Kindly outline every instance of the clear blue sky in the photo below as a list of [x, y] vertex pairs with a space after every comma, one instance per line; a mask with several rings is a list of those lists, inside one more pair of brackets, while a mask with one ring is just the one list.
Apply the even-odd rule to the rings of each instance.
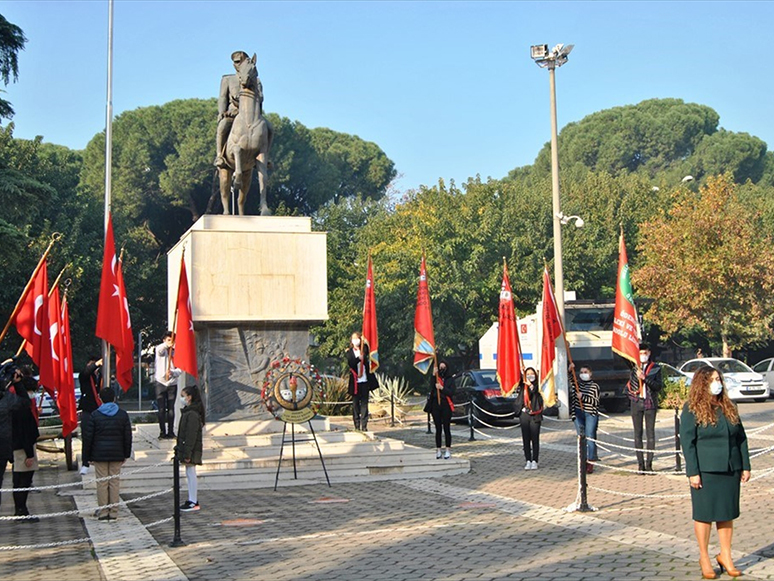
[[[313, 127], [323, 126], [376, 142], [397, 165], [399, 191], [434, 184], [441, 178], [461, 183], [473, 176], [501, 178], [512, 168], [532, 163], [550, 134], [548, 73], [538, 68], [529, 57], [530, 44], [576, 44], [568, 63], [556, 72], [559, 127], [600, 110], [653, 98], [673, 97], [710, 106], [719, 113], [721, 127], [758, 136], [769, 144], [774, 143], [774, 79], [770, 52], [774, 13], [773, 2], [491, 2], [159, 1], [119, 0], [115, 1], [113, 113], [179, 99], [216, 97], [221, 75], [232, 71], [228, 55], [238, 49], [257, 53], [266, 109]], [[41, 134], [46, 141], [80, 149], [105, 125], [108, 0], [3, 1], [0, 13], [23, 29], [29, 43], [20, 57], [19, 81], [5, 88], [15, 110], [15, 136], [28, 139]]]

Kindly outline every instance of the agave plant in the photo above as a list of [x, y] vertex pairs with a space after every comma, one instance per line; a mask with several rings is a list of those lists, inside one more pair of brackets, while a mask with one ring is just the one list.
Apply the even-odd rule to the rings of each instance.
[[392, 397], [394, 400], [395, 405], [407, 405], [411, 389], [407, 381], [402, 377], [391, 377], [381, 374], [376, 374], [378, 385], [377, 389], [371, 391], [371, 401], [375, 403], [390, 402]]

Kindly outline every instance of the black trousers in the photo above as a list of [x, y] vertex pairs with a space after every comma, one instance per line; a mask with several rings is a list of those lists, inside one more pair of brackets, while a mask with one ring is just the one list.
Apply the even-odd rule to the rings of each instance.
[[[2, 489], [2, 485], [4, 477], [4, 473], [5, 473], [7, 467], [8, 461], [7, 459], [0, 459], [0, 489]], [[1, 496], [0, 498], [0, 505], [1, 503]]]
[[[26, 504], [29, 493], [28, 491], [18, 491], [14, 490], [13, 494], [15, 507], [15, 516], [22, 516], [29, 514]], [[27, 488], [32, 486], [34, 471], [27, 472], [13, 472], [13, 485], [14, 489], [21, 488]]]
[[435, 439], [437, 448], [442, 448], [442, 430], [445, 437], [445, 448], [451, 448], [451, 422], [452, 412], [450, 408], [446, 407], [434, 407], [433, 410], [432, 415], [435, 426]]
[[174, 406], [175, 402], [174, 397], [169, 397], [169, 393], [165, 393], [158, 397], [157, 396], [158, 417], [158, 421], [160, 429], [160, 434], [170, 436], [174, 434]]
[[358, 384], [357, 389], [358, 394], [353, 394], [353, 419], [355, 430], [367, 430], [368, 416], [368, 412], [369, 388], [367, 383], [363, 382]]
[[[644, 423], [646, 439], [646, 450], [655, 450], [655, 424], [657, 409], [645, 409], [645, 404], [644, 400], [637, 400], [631, 402], [631, 413], [634, 431], [635, 448], [643, 450], [643, 423]], [[636, 454], [638, 462], [638, 467], [645, 470], [652, 471], [652, 465], [654, 454], [650, 452], [646, 453], [637, 450]]]
[[527, 412], [522, 412], [520, 416], [520, 423], [523, 441], [523, 447], [526, 461], [531, 461], [538, 462], [539, 456], [539, 439], [541, 422], [535, 420]]

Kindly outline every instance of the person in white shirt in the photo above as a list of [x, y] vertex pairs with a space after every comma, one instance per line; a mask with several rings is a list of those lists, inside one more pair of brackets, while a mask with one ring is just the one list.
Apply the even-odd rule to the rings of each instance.
[[181, 371], [174, 366], [172, 359], [174, 352], [174, 334], [168, 331], [164, 334], [162, 343], [155, 348], [155, 369], [154, 380], [156, 391], [156, 398], [158, 409], [158, 419], [160, 430], [159, 439], [170, 439], [175, 438], [174, 429], [174, 408], [177, 395], [177, 380]]

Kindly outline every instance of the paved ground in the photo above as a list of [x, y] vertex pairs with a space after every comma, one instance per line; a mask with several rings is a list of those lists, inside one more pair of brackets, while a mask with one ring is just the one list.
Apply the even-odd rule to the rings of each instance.
[[[175, 528], [168, 519], [173, 505], [170, 493], [130, 503], [115, 523], [98, 522], [92, 517], [94, 498], [77, 487], [56, 493], [48, 489], [32, 495], [28, 506], [37, 514], [80, 509], [82, 518], [72, 515], [44, 519], [37, 523], [0, 521], [0, 569], [9, 579], [171, 579], [374, 580], [455, 579], [690, 579], [699, 577], [685, 476], [668, 474], [674, 469], [674, 454], [660, 455], [655, 463], [660, 475], [645, 476], [632, 473], [632, 452], [611, 445], [630, 446], [631, 428], [625, 415], [601, 421], [600, 439], [608, 443], [595, 473], [589, 477], [589, 502], [599, 510], [589, 513], [563, 511], [577, 499], [575, 436], [568, 422], [546, 420], [541, 438], [540, 470], [525, 471], [518, 429], [486, 429], [471, 442], [466, 425], [454, 427], [454, 453], [470, 458], [472, 470], [469, 474], [443, 478], [326, 486], [309, 486], [243, 491], [203, 491], [200, 496], [201, 512], [184, 514], [180, 534], [186, 546], [171, 548]], [[774, 455], [771, 451], [753, 460], [753, 476], [764, 476], [744, 486], [741, 515], [736, 524], [734, 544], [736, 561], [750, 579], [774, 579], [774, 472]], [[397, 429], [371, 424], [376, 431], [417, 445], [433, 446], [422, 416]], [[764, 404], [744, 404], [740, 408], [749, 433], [774, 421], [774, 401]], [[74, 480], [60, 457], [46, 460], [35, 481], [38, 486]], [[661, 414], [658, 422], [659, 449], [673, 449], [673, 422], [669, 414]], [[774, 446], [774, 426], [750, 437], [753, 450]], [[9, 547], [87, 539], [54, 548], [5, 549]], [[13, 513], [10, 494], [4, 494], [0, 517]], [[136, 501], [139, 495], [126, 495], [125, 500]]]

